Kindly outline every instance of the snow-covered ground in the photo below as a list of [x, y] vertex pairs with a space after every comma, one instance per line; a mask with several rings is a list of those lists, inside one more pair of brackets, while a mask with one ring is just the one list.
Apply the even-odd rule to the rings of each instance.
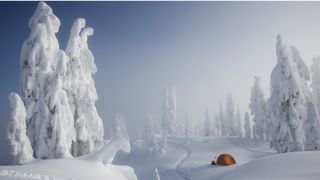
[[0, 166], [0, 180], [14, 180], [27, 179], [34, 180], [38, 179], [45, 180], [67, 180], [71, 179], [80, 180], [85, 180], [92, 179], [96, 180], [115, 179], [123, 180], [130, 179], [135, 179], [133, 175], [133, 169], [129, 167], [125, 166], [117, 166], [110, 164], [106, 166], [102, 164], [102, 163], [75, 158], [68, 159], [42, 160], [37, 160], [29, 164], [24, 165], [20, 166]]
[[[123, 179], [135, 179], [135, 174], [139, 180], [151, 180], [156, 178], [155, 169], [157, 169], [160, 180], [188, 180], [192, 179], [199, 180], [244, 180], [253, 179], [258, 180], [275, 179], [284, 180], [288, 179], [293, 180], [303, 179], [310, 180], [315, 180], [320, 178], [320, 152], [316, 151], [312, 152], [301, 152], [277, 154], [267, 144], [254, 141], [246, 138], [230, 137], [194, 137], [187, 140], [186, 138], [168, 137], [168, 152], [161, 154], [153, 153], [145, 141], [141, 140], [134, 141], [131, 145], [131, 152], [128, 154], [118, 153], [113, 163], [106, 166], [102, 163], [85, 157], [64, 159], [44, 160], [36, 160], [31, 163], [20, 166], [0, 166], [0, 180], [37, 179], [59, 180], [74, 179], [84, 180], [91, 179], [97, 180], [102, 179], [122, 180]], [[237, 164], [230, 166], [211, 166], [210, 163], [215, 157], [222, 153], [227, 153], [231, 154], [235, 157]]]
[[[277, 154], [269, 148], [268, 143], [260, 143], [246, 138], [230, 137], [198, 137], [190, 138], [189, 142], [185, 138], [170, 137], [168, 140], [168, 151], [163, 154], [156, 154], [149, 151], [145, 142], [140, 140], [132, 143], [132, 149], [131, 153], [126, 155], [120, 154], [117, 158], [116, 163], [129, 165], [134, 168], [136, 174], [139, 180], [147, 180], [154, 179], [155, 169], [157, 168], [159, 176], [163, 180], [195, 179], [198, 180], [216, 180], [253, 179], [257, 180], [262, 179], [294, 179], [320, 179], [320, 171], [317, 170], [320, 165], [320, 152], [307, 152], [295, 153]], [[235, 158], [238, 164], [226, 167], [220, 166], [211, 166], [210, 163], [215, 157], [222, 153], [227, 153], [232, 154]]]

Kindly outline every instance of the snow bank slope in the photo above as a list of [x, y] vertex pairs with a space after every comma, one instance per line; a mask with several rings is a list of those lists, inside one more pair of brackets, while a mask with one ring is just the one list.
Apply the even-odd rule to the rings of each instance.
[[316, 180], [320, 179], [320, 173], [319, 169], [320, 165], [320, 152], [315, 151], [313, 152], [300, 152], [280, 154], [273, 155], [257, 159], [250, 162], [238, 168], [233, 171], [228, 175], [223, 178], [223, 180], [235, 180], [233, 179], [242, 180], [246, 180], [250, 179], [259, 180], [271, 180], [269, 179], [278, 180], [302, 180], [300, 179], [309, 180]]

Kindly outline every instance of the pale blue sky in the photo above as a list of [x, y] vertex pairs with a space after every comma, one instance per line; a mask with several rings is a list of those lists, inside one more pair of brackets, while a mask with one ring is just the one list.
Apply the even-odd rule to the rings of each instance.
[[[95, 77], [99, 99], [97, 107], [107, 129], [113, 120], [116, 112], [123, 112], [128, 124], [128, 128], [132, 134], [143, 122], [147, 112], [160, 113], [162, 92], [164, 87], [175, 84], [177, 93], [178, 118], [184, 118], [185, 113], [189, 112], [198, 120], [203, 120], [206, 106], [212, 114], [217, 111], [219, 100], [224, 102], [227, 92], [232, 93], [235, 102], [240, 104], [242, 112], [248, 110], [250, 91], [255, 75], [260, 76], [263, 89], [269, 94], [270, 73], [276, 62], [275, 49], [276, 34], [280, 33], [283, 37], [284, 42], [297, 47], [302, 56], [309, 66], [312, 57], [320, 54], [320, 2], [166, 2], [48, 2], [61, 22], [60, 31], [57, 36], [63, 49], [65, 46], [73, 20], [78, 17], [87, 18], [87, 24], [95, 29], [95, 35], [89, 39], [89, 45], [95, 55], [98, 72]], [[6, 153], [2, 153], [1, 149], [5, 149], [3, 137], [5, 128], [10, 110], [7, 96], [12, 91], [18, 91], [19, 83], [19, 57], [21, 44], [27, 38], [29, 31], [27, 23], [36, 7], [37, 2], [0, 2], [0, 21], [1, 25], [0, 42], [1, 63], [0, 70], [0, 132], [1, 136], [0, 161], [6, 159]]]

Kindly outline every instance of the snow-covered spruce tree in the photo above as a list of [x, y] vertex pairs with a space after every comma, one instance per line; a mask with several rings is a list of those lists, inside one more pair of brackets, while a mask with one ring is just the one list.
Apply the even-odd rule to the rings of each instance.
[[195, 124], [193, 119], [189, 113], [186, 114], [185, 125], [185, 137], [189, 138], [190, 136], [194, 136], [195, 134]]
[[274, 68], [271, 75], [271, 92], [270, 103], [271, 111], [275, 121], [274, 130], [272, 134], [272, 140], [271, 144], [277, 151], [281, 153], [285, 152], [302, 151], [304, 150], [304, 132], [303, 124], [307, 118], [307, 110], [306, 106], [309, 101], [308, 99], [311, 95], [307, 82], [310, 78], [308, 69], [307, 67], [301, 58], [296, 48], [292, 46], [288, 47], [282, 44], [281, 38], [278, 34], [276, 50], [277, 58], [277, 64]]
[[153, 173], [153, 179], [151, 180], [160, 180], [160, 176], [159, 175], [158, 170], [156, 167]]
[[205, 119], [203, 127], [204, 128], [203, 133], [204, 136], [213, 136], [214, 134], [213, 125], [211, 119], [210, 119], [208, 110], [206, 107], [205, 114]]
[[176, 125], [177, 127], [176, 118], [176, 97], [175, 88], [173, 87], [169, 88], [166, 88], [164, 91], [164, 96], [162, 106], [162, 132], [168, 134], [168, 135], [175, 134], [176, 132]]
[[232, 136], [236, 136], [236, 126], [234, 122], [235, 122], [235, 106], [232, 98], [232, 94], [228, 94], [227, 97], [226, 103], [225, 120], [226, 132], [227, 130], [226, 135]]
[[244, 124], [245, 136], [245, 137], [250, 138], [251, 138], [251, 124], [249, 116], [249, 113], [247, 112], [245, 112]]
[[214, 135], [216, 136], [220, 136], [221, 134], [221, 127], [220, 123], [221, 123], [219, 119], [219, 115], [215, 114], [213, 121], [213, 125]]
[[146, 138], [150, 146], [151, 151], [156, 152], [154, 153], [159, 153], [160, 149], [160, 146], [158, 140], [156, 136], [157, 132], [157, 123], [154, 118], [152, 114], [150, 113], [148, 113], [147, 116], [147, 128]]
[[307, 119], [304, 124], [305, 138], [305, 146], [304, 150], [309, 151], [311, 151], [320, 150], [320, 127], [319, 123], [318, 114], [315, 105], [311, 102], [308, 103], [308, 108]]
[[44, 159], [51, 158], [70, 157], [71, 144], [75, 139], [75, 134], [73, 118], [68, 102], [66, 92], [63, 88], [63, 81], [65, 77], [66, 69], [66, 65], [68, 58], [63, 51], [59, 49], [59, 44], [55, 35], [59, 30], [60, 22], [58, 18], [53, 13], [51, 8], [45, 2], [39, 2], [37, 9], [29, 21], [29, 26], [31, 30], [29, 37], [23, 44], [21, 52], [21, 93], [22, 99], [26, 108], [26, 115], [27, 133], [34, 151], [34, 157]]
[[266, 102], [265, 120], [266, 124], [265, 139], [266, 141], [270, 143], [271, 142], [271, 138], [274, 125], [274, 122], [271, 110], [270, 103], [270, 98], [268, 98]]
[[11, 118], [8, 127], [8, 131], [7, 131], [9, 142], [10, 140], [11, 151], [11, 155], [13, 155], [14, 164], [24, 164], [33, 160], [33, 152], [30, 141], [29, 140], [26, 133], [26, 124], [25, 120], [26, 116], [26, 112], [25, 107], [23, 103], [18, 94], [12, 92], [9, 96], [10, 105], [12, 110], [11, 114]]
[[239, 105], [237, 105], [237, 108], [235, 120], [234, 125], [235, 123], [235, 135], [241, 137], [242, 137], [242, 127], [241, 118], [241, 114]]
[[311, 79], [311, 84], [313, 99], [317, 109], [318, 113], [318, 118], [320, 115], [319, 113], [320, 109], [320, 56], [316, 56], [318, 57], [313, 58], [313, 63], [311, 67], [312, 78]]
[[227, 134], [227, 124], [225, 119], [225, 115], [222, 104], [220, 101], [219, 106], [219, 113], [218, 117], [220, 124], [220, 135], [222, 136], [226, 136]]
[[267, 105], [265, 100], [263, 92], [260, 86], [260, 78], [255, 76], [254, 85], [251, 89], [251, 97], [249, 106], [251, 111], [251, 115], [253, 116], [253, 122], [254, 122], [252, 131], [254, 139], [265, 140], [266, 124], [266, 112], [267, 110], [266, 105]]
[[126, 125], [124, 118], [122, 113], [118, 113], [116, 116], [115, 124], [115, 128], [112, 133], [111, 135], [111, 139], [123, 138], [129, 141], [129, 137], [127, 132]]
[[150, 135], [155, 134], [156, 130], [155, 131], [156, 125], [153, 115], [152, 114], [152, 113], [148, 112], [150, 113], [147, 113], [146, 118], [146, 132], [147, 138], [150, 138]]
[[76, 133], [76, 141], [73, 142], [72, 147], [72, 152], [73, 156], [80, 156], [93, 151], [97, 145], [99, 145], [103, 140], [104, 130], [102, 121], [95, 107], [95, 103], [98, 99], [94, 81], [92, 77], [97, 71], [93, 55], [88, 47], [87, 38], [93, 34], [93, 28], [85, 28], [85, 19], [79, 18], [74, 21], [70, 34], [69, 40], [66, 49], [66, 53], [69, 58], [68, 68], [66, 78], [65, 88], [67, 92], [69, 104], [72, 111]]

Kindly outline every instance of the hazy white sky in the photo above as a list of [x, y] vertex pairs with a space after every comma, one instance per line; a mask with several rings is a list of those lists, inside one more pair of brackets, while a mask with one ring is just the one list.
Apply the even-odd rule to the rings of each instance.
[[[129, 124], [136, 127], [147, 111], [160, 113], [161, 92], [164, 87], [172, 84], [176, 85], [178, 112], [178, 118], [185, 118], [185, 113], [189, 112], [198, 120], [203, 120], [205, 107], [209, 108], [211, 115], [217, 111], [219, 101], [224, 102], [228, 92], [232, 93], [235, 103], [239, 104], [242, 112], [247, 111], [250, 97], [250, 89], [253, 84], [254, 76], [259, 76], [266, 96], [269, 95], [270, 74], [276, 62], [275, 49], [276, 34], [281, 34], [285, 43], [296, 46], [299, 50], [303, 59], [310, 65], [312, 57], [320, 54], [320, 3], [256, 2], [213, 2], [209, 3], [171, 3], [163, 3], [167, 6], [147, 5], [142, 13], [147, 13], [140, 17], [139, 22], [149, 22], [137, 29], [145, 32], [148, 39], [136, 44], [125, 51], [130, 58], [126, 59], [119, 58], [115, 66], [107, 62], [100, 67], [100, 74], [104, 66], [115, 67], [118, 76], [114, 76], [112, 70], [107, 73], [115, 84], [100, 86], [103, 76], [97, 75], [97, 84], [100, 95], [100, 107], [106, 107], [106, 117], [113, 115], [112, 111], [120, 111], [124, 112]], [[151, 25], [157, 27], [152, 31], [147, 31]], [[103, 95], [103, 89], [107, 92], [117, 92]], [[166, 17], [164, 13], [169, 13], [173, 17]], [[144, 36], [139, 33], [131, 35]], [[133, 7], [132, 11], [138, 10]], [[136, 28], [134, 23], [131, 27]]]

